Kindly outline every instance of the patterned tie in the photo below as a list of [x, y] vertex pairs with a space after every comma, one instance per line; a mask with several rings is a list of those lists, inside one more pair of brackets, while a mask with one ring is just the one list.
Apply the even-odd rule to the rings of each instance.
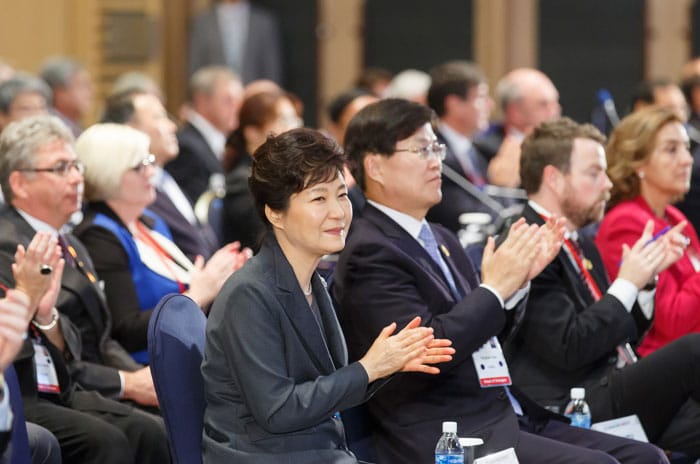
[[440, 267], [453, 295], [457, 299], [463, 298], [457, 288], [451, 272], [441, 255], [439, 251], [437, 242], [429, 226], [424, 223], [421, 228], [418, 238], [422, 241], [424, 247], [435, 263]]
[[71, 250], [71, 246], [66, 239], [62, 234], [58, 234], [57, 237], [58, 243], [60, 247], [62, 252], [62, 256], [64, 259], [66, 264], [75, 267], [76, 263], [73, 255], [70, 250]]

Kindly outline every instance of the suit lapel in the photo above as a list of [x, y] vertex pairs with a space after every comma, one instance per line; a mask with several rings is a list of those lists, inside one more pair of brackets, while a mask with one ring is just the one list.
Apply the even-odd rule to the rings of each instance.
[[[454, 298], [447, 282], [440, 267], [430, 256], [423, 246], [413, 237], [398, 224], [389, 217], [368, 203], [362, 213], [362, 217], [365, 218], [374, 224], [390, 238], [396, 242], [399, 247], [407, 252], [420, 266], [443, 291], [449, 295], [449, 300]], [[443, 240], [436, 238], [441, 245]], [[454, 268], [450, 267], [454, 275], [455, 273]], [[441, 251], [444, 257], [444, 250]], [[462, 285], [463, 289], [467, 288]]]
[[348, 364], [348, 359], [347, 348], [343, 334], [334, 309], [327, 291], [325, 283], [316, 273], [313, 278], [314, 294], [316, 298], [325, 332], [326, 342], [336, 370]]
[[271, 254], [271, 259], [276, 279], [275, 294], [292, 325], [298, 334], [310, 357], [322, 374], [328, 374], [334, 371], [333, 362], [315, 317], [308, 303], [301, 290], [291, 267], [274, 239], [269, 238], [265, 243], [269, 245], [267, 249]]

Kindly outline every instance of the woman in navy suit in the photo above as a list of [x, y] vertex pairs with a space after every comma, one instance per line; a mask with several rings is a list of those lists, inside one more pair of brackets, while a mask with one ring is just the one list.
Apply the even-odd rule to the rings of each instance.
[[396, 323], [384, 328], [366, 354], [357, 362], [348, 365], [346, 345], [324, 282], [315, 270], [321, 256], [342, 250], [352, 214], [342, 170], [345, 160], [337, 145], [318, 132], [307, 129], [296, 129], [268, 139], [255, 153], [249, 184], [260, 216], [269, 229], [260, 252], [226, 282], [213, 306], [208, 320], [205, 354], [202, 368], [205, 384], [206, 409], [203, 442], [205, 463], [235, 462], [246, 463], [355, 463], [356, 459], [346, 446], [343, 426], [338, 412], [364, 402], [383, 382], [377, 381], [398, 371], [415, 371], [433, 375], [439, 370], [429, 364], [450, 360], [453, 351], [446, 340], [434, 340], [431, 329], [419, 327], [420, 319], [415, 319], [395, 335]]

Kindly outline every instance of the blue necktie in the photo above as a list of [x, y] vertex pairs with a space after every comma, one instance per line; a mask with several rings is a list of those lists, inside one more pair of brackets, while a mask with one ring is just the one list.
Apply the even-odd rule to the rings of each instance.
[[435, 263], [440, 267], [454, 297], [459, 300], [463, 297], [457, 289], [452, 273], [442, 257], [439, 251], [437, 242], [429, 226], [424, 223], [421, 228], [418, 238], [422, 241], [424, 247]]

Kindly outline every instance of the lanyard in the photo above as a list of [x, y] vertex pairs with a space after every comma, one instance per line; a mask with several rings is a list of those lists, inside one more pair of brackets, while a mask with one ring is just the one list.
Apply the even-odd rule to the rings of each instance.
[[572, 243], [570, 239], [566, 239], [565, 244], [573, 257], [575, 262], [595, 301], [601, 300], [602, 294], [599, 288], [588, 269], [584, 264], [579, 253], [579, 246]]
[[137, 220], [136, 225], [137, 234], [141, 241], [156, 251], [157, 254], [163, 265], [167, 268], [173, 279], [177, 284], [180, 293], [184, 293], [186, 290], [185, 284], [177, 278], [177, 274], [172, 267], [175, 263], [171, 256], [167, 253], [157, 241], [151, 236], [149, 232], [141, 222]]
[[[591, 263], [586, 259], [587, 267], [584, 263], [581, 257], [580, 247], [578, 244], [574, 244], [571, 240], [567, 238], [564, 243], [573, 258], [580, 273], [595, 301], [602, 299], [602, 293], [589, 271], [589, 266], [592, 267]], [[546, 221], [550, 218], [540, 213], [540, 216]]]

